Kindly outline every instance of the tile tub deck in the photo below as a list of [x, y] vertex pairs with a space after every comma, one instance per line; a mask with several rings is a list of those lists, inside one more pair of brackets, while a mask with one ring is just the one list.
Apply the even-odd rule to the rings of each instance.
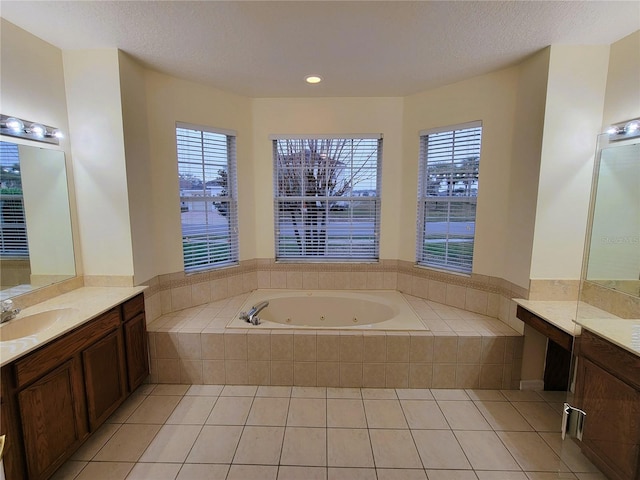
[[244, 294], [162, 316], [148, 324], [152, 382], [180, 384], [213, 384], [391, 388], [458, 388], [509, 389], [518, 388], [522, 356], [523, 336], [497, 319], [408, 295], [404, 295], [429, 331], [275, 330], [229, 329], [225, 327], [246, 300], [248, 294]]

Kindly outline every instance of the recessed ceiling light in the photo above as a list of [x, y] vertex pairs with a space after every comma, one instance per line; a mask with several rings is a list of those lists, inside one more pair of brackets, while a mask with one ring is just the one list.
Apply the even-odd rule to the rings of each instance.
[[317, 75], [310, 75], [305, 78], [305, 81], [310, 84], [317, 84], [321, 82], [323, 78]]

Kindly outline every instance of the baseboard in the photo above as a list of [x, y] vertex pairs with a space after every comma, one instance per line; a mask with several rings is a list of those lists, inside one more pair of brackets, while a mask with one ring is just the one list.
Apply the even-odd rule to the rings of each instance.
[[544, 390], [544, 381], [542, 380], [521, 380], [520, 383], [520, 390], [527, 390], [540, 391]]

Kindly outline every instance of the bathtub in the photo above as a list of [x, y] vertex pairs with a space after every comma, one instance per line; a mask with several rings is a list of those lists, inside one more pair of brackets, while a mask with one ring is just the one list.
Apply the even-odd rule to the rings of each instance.
[[[319, 290], [294, 290], [260, 289], [251, 293], [233, 319], [227, 324], [227, 328], [258, 329], [344, 329], [422, 331], [428, 330], [400, 292], [388, 290], [347, 291]], [[261, 323], [255, 326], [240, 318], [240, 313], [248, 311], [255, 305], [267, 300], [270, 304], [258, 314]]]

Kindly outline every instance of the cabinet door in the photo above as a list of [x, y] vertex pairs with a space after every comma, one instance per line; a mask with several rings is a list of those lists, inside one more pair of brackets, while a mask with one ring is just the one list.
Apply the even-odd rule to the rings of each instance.
[[89, 425], [92, 432], [122, 403], [126, 395], [126, 383], [124, 365], [124, 350], [121, 330], [118, 329], [82, 352], [83, 363], [84, 367]]
[[128, 378], [130, 391], [132, 391], [140, 385], [149, 374], [149, 362], [148, 358], [146, 322], [144, 312], [124, 323], [124, 330], [126, 349]]
[[582, 406], [586, 414], [582, 443], [594, 454], [607, 463], [617, 478], [631, 479], [640, 478], [639, 464], [640, 446], [640, 393], [633, 388], [586, 359], [581, 357], [582, 369]]
[[73, 453], [88, 435], [82, 381], [82, 371], [79, 358], [75, 356], [19, 393], [18, 398], [22, 426], [28, 473], [29, 478], [33, 480], [47, 478]]

